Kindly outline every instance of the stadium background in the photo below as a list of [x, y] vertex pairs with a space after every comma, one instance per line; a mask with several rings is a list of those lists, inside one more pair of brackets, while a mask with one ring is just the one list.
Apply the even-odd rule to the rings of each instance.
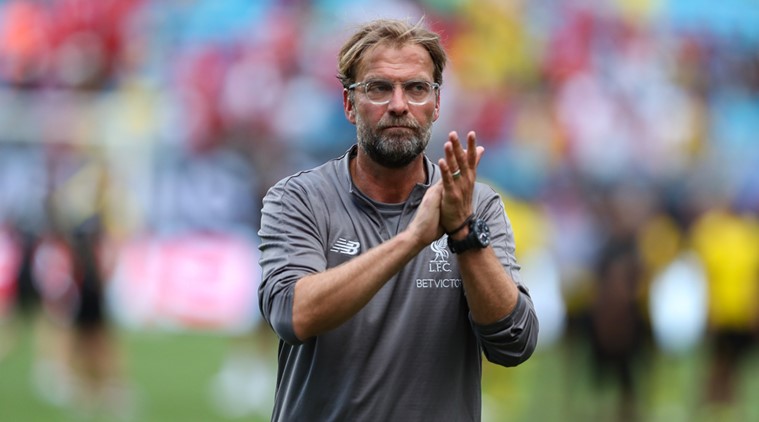
[[[641, 420], [758, 420], [759, 408], [751, 398], [759, 392], [757, 347], [759, 275], [759, 4], [753, 0], [535, 0], [299, 1], [187, 0], [0, 0], [0, 377], [0, 420], [266, 420], [276, 343], [258, 318], [253, 287], [258, 274], [255, 235], [260, 199], [268, 187], [282, 177], [341, 154], [354, 142], [353, 128], [344, 119], [335, 66], [337, 48], [358, 22], [378, 17], [421, 18], [441, 34], [451, 57], [442, 89], [441, 116], [434, 129], [429, 156], [440, 157], [446, 132], [475, 130], [486, 151], [478, 176], [501, 190], [517, 235], [518, 254], [541, 319], [541, 342], [534, 358], [516, 370], [484, 366], [485, 420], [614, 420], [637, 413]], [[31, 316], [17, 313], [15, 280], [27, 234], [57, 254], [54, 234], [72, 232], [94, 216], [100, 218], [111, 259], [105, 293], [118, 378], [109, 381], [115, 400], [76, 398], [77, 384], [64, 375], [72, 326], [43, 306]], [[734, 397], [725, 403], [709, 396], [715, 332], [737, 333], [749, 341], [744, 359], [735, 359]], [[66, 282], [65, 271], [40, 264], [39, 279]], [[606, 366], [610, 346], [617, 349], [617, 366]], [[604, 264], [622, 261], [622, 278]]]

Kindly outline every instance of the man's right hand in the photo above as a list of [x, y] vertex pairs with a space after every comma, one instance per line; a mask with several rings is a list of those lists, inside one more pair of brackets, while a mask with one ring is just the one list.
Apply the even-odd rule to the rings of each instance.
[[442, 182], [438, 182], [429, 188], [425, 194], [414, 218], [407, 229], [412, 235], [414, 239], [418, 239], [420, 248], [425, 247], [440, 238], [444, 232], [440, 222], [440, 209], [442, 198], [443, 187]]

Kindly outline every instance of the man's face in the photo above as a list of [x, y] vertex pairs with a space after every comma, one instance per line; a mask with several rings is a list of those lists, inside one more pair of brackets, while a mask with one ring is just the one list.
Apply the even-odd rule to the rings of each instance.
[[394, 83], [393, 92], [387, 104], [378, 104], [371, 102], [362, 86], [352, 92], [352, 102], [348, 91], [344, 92], [344, 105], [347, 118], [357, 126], [357, 137], [359, 146], [372, 160], [385, 167], [394, 168], [402, 167], [410, 163], [424, 151], [430, 139], [432, 123], [439, 117], [439, 96], [437, 92], [424, 104], [410, 104], [400, 83], [415, 80], [433, 82], [433, 64], [428, 52], [422, 47], [417, 45], [393, 46], [380, 44], [367, 52], [358, 70], [357, 81], [384, 80]]

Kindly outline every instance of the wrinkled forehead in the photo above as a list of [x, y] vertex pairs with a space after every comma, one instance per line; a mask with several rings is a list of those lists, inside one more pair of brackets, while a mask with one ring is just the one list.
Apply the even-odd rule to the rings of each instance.
[[431, 80], [433, 76], [434, 66], [429, 52], [422, 45], [411, 43], [383, 42], [370, 48], [365, 52], [356, 69], [356, 77], [359, 81], [369, 77], [396, 80], [403, 80], [422, 77]]

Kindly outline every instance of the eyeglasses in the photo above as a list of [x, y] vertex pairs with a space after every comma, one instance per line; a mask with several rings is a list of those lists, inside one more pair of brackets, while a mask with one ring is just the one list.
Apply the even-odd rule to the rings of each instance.
[[[374, 79], [351, 84], [347, 89], [352, 90], [362, 87], [365, 94], [369, 101], [376, 105], [385, 105], [390, 102], [393, 94], [396, 83], [385, 80]], [[413, 80], [400, 83], [404, 94], [409, 104], [416, 105], [422, 105], [428, 103], [435, 95], [439, 89], [439, 84], [421, 80]]]

